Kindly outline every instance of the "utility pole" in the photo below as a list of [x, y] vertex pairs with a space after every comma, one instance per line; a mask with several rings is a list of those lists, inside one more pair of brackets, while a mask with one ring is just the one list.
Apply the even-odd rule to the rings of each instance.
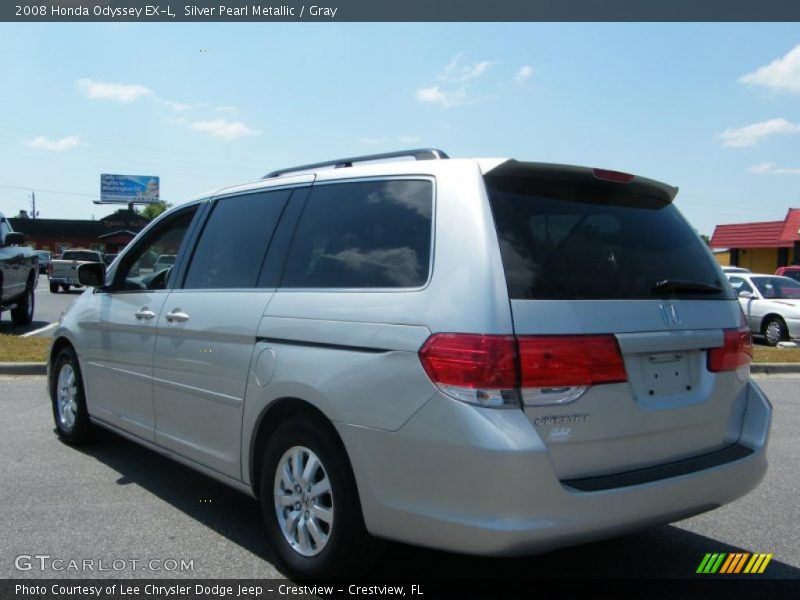
[[35, 220], [37, 216], [36, 205], [35, 192], [33, 191], [31, 192], [32, 196], [32, 211], [31, 218]]

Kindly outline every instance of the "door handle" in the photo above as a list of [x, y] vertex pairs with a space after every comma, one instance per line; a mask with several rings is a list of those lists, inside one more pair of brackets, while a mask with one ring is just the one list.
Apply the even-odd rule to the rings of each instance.
[[149, 309], [148, 307], [144, 307], [135, 313], [135, 317], [139, 320], [148, 320], [152, 319], [156, 316], [154, 312]]
[[184, 322], [189, 319], [189, 315], [183, 312], [178, 308], [176, 308], [170, 312], [165, 316], [166, 320], [171, 323], [178, 322]]

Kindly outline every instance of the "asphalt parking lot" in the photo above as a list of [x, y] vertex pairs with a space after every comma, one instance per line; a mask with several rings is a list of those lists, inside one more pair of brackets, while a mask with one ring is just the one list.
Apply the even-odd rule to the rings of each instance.
[[[118, 577], [274, 578], [283, 576], [273, 563], [275, 555], [265, 540], [257, 502], [152, 452], [111, 434], [104, 434], [96, 444], [78, 449], [66, 446], [56, 439], [43, 377], [0, 377], [0, 457], [0, 577]], [[743, 551], [775, 554], [763, 577], [800, 578], [800, 521], [798, 517], [797, 492], [800, 487], [800, 448], [795, 439], [800, 425], [800, 403], [796, 391], [800, 378], [768, 376], [757, 379], [776, 407], [769, 451], [770, 469], [763, 483], [750, 495], [721, 509], [674, 524], [622, 538], [532, 557], [492, 559], [463, 556], [392, 544], [373, 575], [382, 578], [510, 578], [514, 577], [691, 578], [705, 553]], [[16, 556], [40, 554], [63, 559], [126, 560], [125, 569], [104, 573], [87, 573], [31, 569], [23, 572], [14, 567]], [[169, 560], [193, 562], [191, 571], [165, 570]], [[159, 561], [156, 571], [141, 567], [153, 558]]]
[[30, 325], [22, 327], [14, 327], [9, 313], [0, 314], [0, 334], [24, 335], [30, 333], [34, 335], [48, 336], [52, 334], [53, 327], [43, 329], [50, 325], [56, 323], [61, 313], [68, 308], [75, 299], [83, 292], [85, 288], [72, 289], [68, 292], [59, 291], [56, 295], [50, 292], [47, 275], [39, 275], [35, 296], [34, 320]]

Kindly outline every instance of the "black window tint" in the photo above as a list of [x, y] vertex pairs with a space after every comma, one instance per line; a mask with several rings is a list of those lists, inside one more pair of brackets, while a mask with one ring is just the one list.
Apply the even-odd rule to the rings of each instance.
[[431, 246], [433, 185], [429, 180], [388, 180], [323, 185], [313, 188], [293, 239], [281, 285], [285, 287], [399, 288], [422, 286], [428, 279]]
[[255, 288], [257, 278], [275, 228], [291, 191], [281, 190], [226, 198], [218, 200], [201, 234], [185, 279], [183, 287], [189, 289], [230, 288]]
[[[704, 244], [683, 219], [673, 205], [644, 197], [627, 197], [616, 199], [600, 193], [587, 186], [574, 186], [566, 182], [560, 187], [550, 184], [544, 192], [536, 181], [520, 177], [487, 177], [486, 181], [498, 236], [510, 296], [515, 299], [641, 299], [665, 296], [700, 299], [729, 299], [733, 297], [729, 288], [719, 276], [718, 271]], [[673, 288], [668, 294], [655, 288], [656, 284], [664, 281], [701, 283], [719, 287], [722, 291], [693, 291], [686, 286]]]

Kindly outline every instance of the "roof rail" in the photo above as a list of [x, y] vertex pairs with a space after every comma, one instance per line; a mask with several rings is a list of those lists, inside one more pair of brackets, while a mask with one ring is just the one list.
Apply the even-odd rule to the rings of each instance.
[[449, 157], [444, 151], [432, 148], [422, 148], [409, 150], [344, 158], [275, 170], [262, 177], [265, 179], [276, 177], [294, 172], [304, 171], [326, 167], [342, 168], [351, 167], [356, 163], [404, 157], [412, 157], [417, 160], [435, 160], [448, 159]]

